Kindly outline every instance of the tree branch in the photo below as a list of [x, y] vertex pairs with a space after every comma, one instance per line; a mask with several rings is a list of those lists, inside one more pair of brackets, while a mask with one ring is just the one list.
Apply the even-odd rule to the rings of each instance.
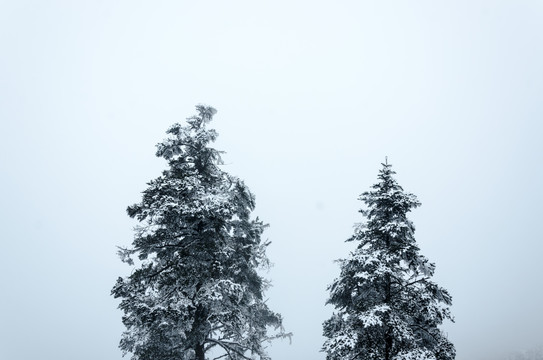
[[211, 338], [207, 338], [206, 341], [212, 342], [215, 343], [224, 349], [228, 354], [231, 358], [231, 352], [233, 352], [238, 355], [247, 360], [252, 360], [252, 359], [248, 357], [243, 353], [233, 347], [232, 345], [236, 345], [246, 349], [251, 350], [245, 346], [243, 346], [240, 344], [233, 343], [216, 340]]

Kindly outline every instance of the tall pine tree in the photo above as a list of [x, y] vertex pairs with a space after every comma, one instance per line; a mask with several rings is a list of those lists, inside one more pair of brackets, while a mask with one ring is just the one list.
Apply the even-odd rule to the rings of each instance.
[[218, 137], [216, 131], [206, 127], [216, 112], [213, 108], [200, 105], [197, 109], [198, 114], [188, 119], [186, 125], [175, 124], [166, 132], [171, 135], [157, 146], [157, 156], [167, 160], [169, 167], [157, 178], [149, 183], [140, 203], [127, 207], [129, 216], [139, 221], [131, 248], [121, 248], [119, 253], [123, 261], [136, 267], [126, 278], [119, 277], [111, 295], [121, 299], [120, 308], [124, 313], [123, 322], [126, 327], [119, 345], [124, 354], [131, 353], [134, 360], [204, 360], [211, 349], [215, 357], [230, 359], [268, 359], [262, 342], [278, 337], [289, 336], [283, 331], [281, 316], [267, 308], [263, 293], [269, 283], [257, 273], [258, 268], [268, 266], [265, 250], [268, 244], [260, 239], [266, 225], [257, 218], [251, 219], [251, 213], [255, 206], [255, 197], [241, 180], [221, 170], [221, 153], [208, 145]]
[[360, 211], [367, 221], [356, 226], [354, 235], [347, 241], [356, 242], [357, 246], [347, 259], [339, 261], [341, 270], [340, 275], [329, 287], [330, 297], [327, 303], [333, 305], [337, 311], [322, 325], [326, 339], [323, 348], [328, 360], [451, 360], [455, 358], [455, 348], [438, 327], [446, 319], [453, 320], [449, 310], [452, 299], [448, 292], [431, 281], [435, 266], [420, 254], [414, 236], [415, 229], [406, 214], [421, 204], [413, 194], [405, 193], [393, 177], [395, 173], [386, 162], [378, 174], [379, 182], [373, 186], [371, 191], [363, 193], [359, 199], [364, 202], [365, 208]]

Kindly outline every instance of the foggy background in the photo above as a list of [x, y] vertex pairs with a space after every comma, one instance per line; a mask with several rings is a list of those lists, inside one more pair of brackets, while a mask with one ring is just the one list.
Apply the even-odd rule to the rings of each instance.
[[155, 144], [164, 139], [167, 127], [194, 114], [196, 104], [204, 103], [219, 109], [211, 125], [221, 134], [214, 147], [226, 151], [224, 170], [243, 178], [258, 200], [254, 215], [271, 224], [264, 237], [272, 241], [267, 254], [275, 266], [265, 275], [275, 285], [267, 292], [270, 308], [283, 314], [286, 330], [295, 333], [291, 343], [277, 341], [268, 349], [275, 360], [322, 360], [322, 323], [334, 309], [324, 306], [328, 294], [325, 288], [340, 272], [333, 260], [347, 256], [351, 244], [344, 243], [361, 217], [357, 197], [377, 181], [377, 172], [387, 155], [404, 190], [416, 194], [423, 205], [411, 214], [421, 252], [438, 266], [434, 280], [452, 293], [456, 323], [443, 326], [457, 350], [457, 360], [496, 360], [512, 351], [534, 348], [543, 343], [542, 234], [541, 227], [542, 185], [543, 5], [541, 1], [109, 1], [16, 1], [0, 1], [0, 247], [0, 359], [121, 360], [117, 346], [123, 327], [117, 301], [109, 295], [116, 278], [131, 270], [116, 257], [116, 246], [131, 244], [135, 222], [126, 216], [125, 207], [139, 201], [147, 181], [157, 177], [167, 164], [154, 156]]

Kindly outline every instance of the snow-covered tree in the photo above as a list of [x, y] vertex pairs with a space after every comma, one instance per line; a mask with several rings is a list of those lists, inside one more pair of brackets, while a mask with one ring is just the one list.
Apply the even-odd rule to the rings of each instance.
[[281, 316], [268, 308], [263, 293], [269, 283], [259, 275], [258, 269], [269, 265], [265, 252], [268, 243], [260, 239], [266, 225], [258, 219], [251, 219], [251, 213], [255, 206], [255, 197], [242, 181], [221, 169], [221, 153], [208, 145], [218, 137], [215, 130], [205, 128], [217, 111], [211, 107], [199, 105], [195, 116], [188, 118], [185, 125], [175, 124], [167, 131], [169, 137], [157, 145], [156, 155], [167, 160], [169, 167], [157, 178], [149, 182], [140, 203], [127, 207], [128, 215], [138, 221], [132, 246], [119, 251], [122, 260], [135, 268], [130, 276], [119, 278], [112, 290], [113, 297], [121, 299], [119, 307], [124, 313], [123, 322], [126, 327], [119, 345], [124, 355], [131, 352], [133, 360], [205, 360], [210, 353], [216, 358], [231, 359], [267, 359], [264, 343], [274, 338], [289, 336], [283, 330]]
[[323, 325], [323, 332], [326, 339], [323, 348], [328, 360], [451, 360], [455, 358], [455, 350], [453, 345], [438, 327], [446, 319], [453, 320], [449, 310], [451, 298], [448, 292], [431, 281], [435, 266], [420, 254], [414, 236], [415, 227], [407, 217], [407, 213], [421, 204], [413, 194], [405, 193], [393, 177], [395, 173], [386, 162], [378, 174], [378, 181], [369, 192], [364, 192], [359, 198], [366, 205], [361, 211], [366, 221], [356, 225], [354, 234], [348, 241], [356, 242], [356, 248], [347, 259], [340, 260], [341, 275], [329, 286], [330, 296], [327, 302], [335, 307], [336, 312]]

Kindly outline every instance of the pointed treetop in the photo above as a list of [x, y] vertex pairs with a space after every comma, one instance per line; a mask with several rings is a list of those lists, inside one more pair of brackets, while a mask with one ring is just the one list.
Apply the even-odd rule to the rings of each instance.
[[202, 104], [196, 105], [196, 107], [198, 114], [191, 117], [187, 119], [187, 121], [193, 129], [197, 129], [210, 122], [217, 111], [215, 108]]
[[392, 164], [388, 164], [388, 157], [385, 157], [385, 163], [382, 163], [382, 169], [379, 170], [378, 179], [382, 181], [372, 186], [375, 189], [381, 188], [384, 189], [394, 189], [403, 190], [403, 188], [399, 185], [393, 175], [397, 174], [392, 168]]

